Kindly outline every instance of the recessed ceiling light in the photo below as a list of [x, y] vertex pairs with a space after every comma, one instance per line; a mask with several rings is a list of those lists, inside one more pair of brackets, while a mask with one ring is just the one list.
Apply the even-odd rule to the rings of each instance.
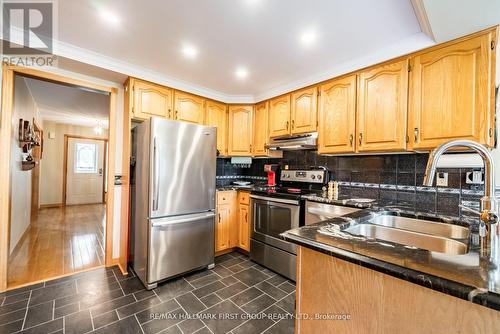
[[196, 57], [198, 53], [198, 51], [194, 46], [186, 44], [187, 45], [184, 45], [182, 49], [182, 53], [188, 58], [192, 58], [191, 59]]
[[250, 6], [257, 6], [261, 4], [262, 2], [262, 0], [245, 0], [246, 4]]
[[100, 15], [103, 20], [108, 23], [110, 23], [116, 25], [120, 23], [120, 18], [114, 13], [106, 9], [100, 9]]
[[243, 67], [238, 67], [236, 70], [235, 74], [238, 79], [244, 79], [248, 77], [248, 73], [249, 74], [247, 69]]
[[312, 45], [316, 42], [317, 38], [317, 35], [315, 30], [309, 29], [311, 30], [307, 30], [301, 33], [300, 37], [300, 41], [304, 46], [308, 47]]

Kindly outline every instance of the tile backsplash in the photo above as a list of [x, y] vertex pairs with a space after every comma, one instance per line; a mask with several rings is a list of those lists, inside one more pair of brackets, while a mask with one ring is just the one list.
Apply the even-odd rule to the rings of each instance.
[[483, 189], [483, 185], [471, 185], [466, 183], [466, 173], [473, 170], [469, 168], [456, 168], [438, 169], [438, 172], [448, 172], [448, 187], [422, 187], [428, 157], [426, 153], [355, 156], [325, 156], [319, 155], [314, 151], [285, 151], [282, 159], [253, 159], [251, 168], [237, 168], [230, 163], [230, 159], [221, 158], [217, 159], [217, 174], [219, 178], [218, 183], [221, 184], [221, 176], [248, 178], [252, 176], [265, 177], [266, 173], [262, 170], [265, 163], [279, 163], [283, 169], [286, 164], [291, 169], [308, 168], [312, 166], [323, 166], [327, 167], [333, 179], [340, 182], [340, 193], [353, 197], [373, 198], [389, 205], [400, 205], [424, 212], [437, 215], [458, 217], [462, 215], [471, 217], [469, 213], [459, 211], [458, 205], [463, 201], [467, 201], [468, 205], [478, 206]]

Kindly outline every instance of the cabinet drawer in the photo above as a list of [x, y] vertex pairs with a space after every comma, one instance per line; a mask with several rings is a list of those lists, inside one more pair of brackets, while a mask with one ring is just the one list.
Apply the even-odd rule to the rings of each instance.
[[236, 191], [218, 191], [217, 194], [217, 205], [227, 204], [231, 204], [233, 201], [235, 197], [236, 193]]
[[250, 199], [249, 195], [251, 195], [247, 192], [240, 191], [238, 195], [238, 200], [239, 204], [244, 204], [249, 205], [250, 203]]

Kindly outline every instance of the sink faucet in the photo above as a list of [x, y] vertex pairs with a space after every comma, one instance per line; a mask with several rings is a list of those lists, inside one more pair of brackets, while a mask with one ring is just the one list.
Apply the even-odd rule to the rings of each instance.
[[484, 164], [485, 178], [484, 195], [481, 199], [480, 204], [480, 226], [481, 250], [491, 257], [489, 258], [500, 266], [500, 231], [498, 221], [498, 203], [495, 194], [494, 161], [488, 149], [481, 144], [470, 140], [453, 140], [442, 144], [433, 150], [430, 154], [426, 169], [424, 180], [424, 186], [432, 187], [438, 161], [442, 154], [452, 147], [466, 147], [475, 151], [481, 156]]

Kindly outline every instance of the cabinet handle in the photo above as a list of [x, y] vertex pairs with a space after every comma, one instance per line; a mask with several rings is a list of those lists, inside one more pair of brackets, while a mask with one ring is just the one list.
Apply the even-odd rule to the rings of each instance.
[[250, 143], [249, 147], [249, 151], [252, 152], [252, 146]]
[[169, 107], [168, 112], [168, 118], [171, 118], [171, 110]]
[[175, 118], [178, 119], [178, 110], [176, 110], [175, 113]]
[[359, 135], [359, 145], [362, 145], [363, 133], [360, 132]]
[[219, 212], [218, 217], [218, 221], [220, 224], [221, 220], [221, 216]]
[[354, 142], [354, 135], [352, 134], [351, 133], [349, 137], [350, 145], [351, 146], [353, 146]]
[[289, 128], [289, 123], [287, 120], [286, 125], [286, 130], [290, 129]]
[[414, 128], [414, 142], [418, 142], [419, 132], [419, 128]]
[[248, 222], [248, 215], [249, 214], [245, 213], [245, 222]]
[[292, 120], [291, 123], [291, 128], [294, 129], [294, 120]]

